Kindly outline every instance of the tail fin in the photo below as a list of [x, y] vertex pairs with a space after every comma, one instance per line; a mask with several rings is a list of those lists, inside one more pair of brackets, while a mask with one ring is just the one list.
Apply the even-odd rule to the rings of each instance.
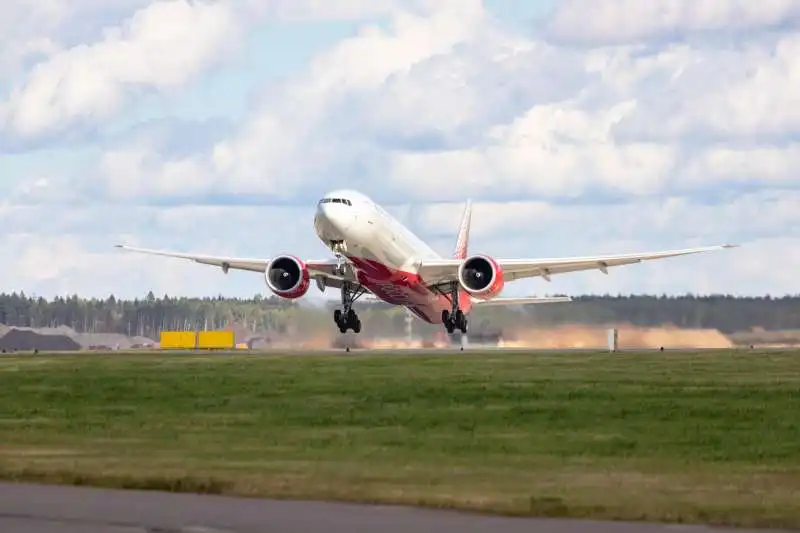
[[456, 245], [453, 254], [453, 259], [465, 259], [468, 253], [472, 206], [471, 200], [468, 199], [463, 213], [457, 239]]

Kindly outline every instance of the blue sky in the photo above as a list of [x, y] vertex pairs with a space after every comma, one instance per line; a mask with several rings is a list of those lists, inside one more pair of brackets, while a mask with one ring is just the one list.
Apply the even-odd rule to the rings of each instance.
[[259, 256], [288, 253], [317, 258], [329, 255], [314, 236], [311, 221], [315, 200], [332, 187], [360, 188], [396, 213], [444, 254], [450, 252], [464, 199], [475, 201], [473, 249], [499, 256], [534, 257], [626, 252], [733, 242], [745, 245], [735, 251], [618, 269], [609, 276], [590, 273], [509, 285], [508, 295], [557, 292], [796, 294], [800, 269], [800, 108], [797, 104], [800, 64], [800, 5], [729, 0], [560, 0], [330, 0], [218, 0], [201, 4], [177, 0], [57, 0], [40, 4], [11, 0], [0, 9], [0, 219], [6, 237], [0, 245], [0, 290], [35, 294], [140, 295], [145, 293], [246, 295], [267, 291], [262, 278], [249, 274], [223, 275], [202, 266], [117, 253], [111, 246], [119, 242], [208, 253]]

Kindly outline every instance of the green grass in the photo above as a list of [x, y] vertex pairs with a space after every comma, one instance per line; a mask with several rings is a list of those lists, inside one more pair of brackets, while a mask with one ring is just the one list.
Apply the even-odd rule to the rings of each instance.
[[292, 498], [332, 499], [413, 504], [511, 514], [698, 522], [751, 526], [800, 527], [800, 352], [714, 351], [691, 353], [505, 353], [496, 351], [438, 356], [400, 355], [269, 356], [209, 354], [0, 356], [0, 477], [7, 479]]

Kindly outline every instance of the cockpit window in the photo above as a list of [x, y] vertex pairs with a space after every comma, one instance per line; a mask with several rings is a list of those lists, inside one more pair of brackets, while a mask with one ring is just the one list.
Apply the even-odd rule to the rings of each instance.
[[335, 198], [324, 198], [318, 203], [322, 204], [329, 203], [338, 203], [350, 206], [352, 206], [352, 205], [351, 201], [347, 199]]

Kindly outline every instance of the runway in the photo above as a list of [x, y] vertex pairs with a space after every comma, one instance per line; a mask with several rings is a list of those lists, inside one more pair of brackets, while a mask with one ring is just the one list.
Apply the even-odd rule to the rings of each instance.
[[318, 502], [278, 501], [211, 496], [24, 484], [0, 484], [0, 531], [18, 533], [362, 533], [370, 532], [391, 533], [475, 533], [479, 532], [502, 533], [708, 533], [717, 532], [756, 533], [757, 530], [719, 529], [697, 526], [543, 519], [530, 519], [491, 517], [443, 511], [424, 510], [402, 507], [356, 505]]

